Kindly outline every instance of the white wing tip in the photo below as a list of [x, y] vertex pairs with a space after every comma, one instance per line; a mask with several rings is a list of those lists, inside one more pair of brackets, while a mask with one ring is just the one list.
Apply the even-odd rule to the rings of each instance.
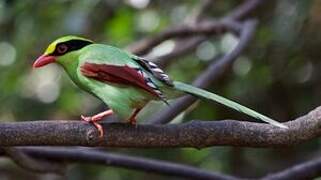
[[289, 129], [289, 127], [281, 123], [269, 118], [268, 118], [264, 120], [266, 121], [264, 122], [267, 122], [272, 125], [276, 126], [283, 129]]
[[270, 123], [270, 124], [278, 127], [284, 129], [289, 129], [289, 127], [281, 123], [277, 122], [272, 122], [274, 123]]
[[289, 127], [283, 124], [279, 123], [278, 122], [277, 126], [284, 129], [289, 129]]

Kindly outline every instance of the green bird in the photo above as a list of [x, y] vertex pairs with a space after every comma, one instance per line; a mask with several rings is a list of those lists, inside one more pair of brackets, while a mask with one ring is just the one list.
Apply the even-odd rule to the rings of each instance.
[[114, 113], [120, 118], [132, 124], [136, 124], [136, 117], [140, 110], [151, 100], [162, 101], [168, 105], [168, 98], [173, 98], [178, 91], [193, 95], [199, 98], [205, 99], [217, 102], [231, 108], [243, 113], [281, 128], [288, 128], [287, 126], [244, 106], [218, 95], [196, 87], [177, 81], [173, 81], [155, 64], [143, 58], [136, 56], [118, 48], [111, 46], [102, 44], [98, 44], [88, 39], [75, 36], [64, 36], [51, 43], [43, 54], [34, 62], [33, 67], [37, 68], [52, 63], [57, 63], [63, 67], [74, 83], [84, 90], [95, 96], [107, 104], [110, 109], [90, 117], [81, 116], [82, 120], [92, 123], [98, 130], [101, 138], [104, 134], [103, 128], [98, 122], [105, 117]]

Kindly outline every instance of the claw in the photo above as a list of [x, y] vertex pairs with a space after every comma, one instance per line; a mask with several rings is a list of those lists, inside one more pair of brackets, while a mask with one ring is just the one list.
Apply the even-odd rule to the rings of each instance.
[[85, 116], [81, 115], [81, 120], [88, 122], [91, 122], [92, 121], [92, 117], [89, 116]]
[[102, 125], [96, 122], [101, 120], [105, 117], [114, 113], [113, 112], [112, 110], [108, 110], [103, 112], [102, 112], [93, 116], [85, 116], [81, 115], [81, 120], [88, 122], [88, 123], [92, 123], [97, 129], [99, 133], [99, 137], [102, 141], [103, 140], [104, 132]]
[[98, 123], [96, 122], [99, 121], [103, 118], [95, 116], [90, 117], [92, 116], [85, 116], [81, 115], [81, 120], [85, 121], [94, 125], [97, 129], [99, 133], [99, 138], [102, 139], [104, 135], [104, 131], [102, 125], [101, 125]]
[[99, 133], [99, 138], [102, 139], [104, 135], [104, 131], [102, 125], [99, 124], [99, 123], [92, 121], [93, 124], [97, 129]]

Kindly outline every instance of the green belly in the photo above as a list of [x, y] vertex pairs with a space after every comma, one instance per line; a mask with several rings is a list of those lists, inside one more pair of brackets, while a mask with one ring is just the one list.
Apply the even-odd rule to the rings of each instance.
[[128, 120], [131, 115], [135, 109], [139, 108], [143, 108], [150, 100], [154, 99], [149, 93], [143, 90], [134, 87], [122, 85], [122, 86], [115, 84], [104, 83], [84, 77], [77, 83], [81, 83], [80, 87], [102, 100], [106, 104], [107, 104], [120, 119], [124, 120]]

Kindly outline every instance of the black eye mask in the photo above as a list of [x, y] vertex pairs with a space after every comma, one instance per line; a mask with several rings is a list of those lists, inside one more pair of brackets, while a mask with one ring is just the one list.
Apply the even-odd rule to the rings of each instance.
[[60, 56], [72, 51], [78, 50], [92, 43], [91, 41], [81, 40], [72, 40], [68, 41], [60, 43], [57, 44], [54, 52], [49, 55]]

